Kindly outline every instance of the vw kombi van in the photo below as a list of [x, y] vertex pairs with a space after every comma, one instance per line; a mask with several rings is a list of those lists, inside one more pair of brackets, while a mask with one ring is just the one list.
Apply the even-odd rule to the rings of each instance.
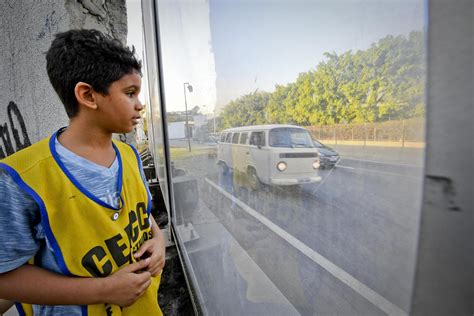
[[217, 155], [217, 163], [225, 170], [232, 169], [237, 172], [247, 174], [251, 187], [256, 188], [261, 183], [279, 185], [292, 185], [316, 182], [321, 180], [318, 171], [320, 164], [317, 150], [308, 131], [302, 127], [291, 125], [255, 125], [228, 129], [223, 131], [218, 142]]

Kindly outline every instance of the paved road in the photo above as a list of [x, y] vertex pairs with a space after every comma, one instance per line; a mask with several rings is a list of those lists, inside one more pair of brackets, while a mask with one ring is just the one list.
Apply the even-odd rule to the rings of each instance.
[[[235, 186], [236, 175], [219, 173], [211, 157], [197, 156], [178, 163], [181, 167], [199, 176], [201, 189], [210, 186], [216, 188], [211, 196], [201, 195], [213, 207], [216, 215], [262, 269], [280, 289], [301, 314], [308, 315], [325, 313], [354, 314], [368, 314], [403, 313], [408, 311], [414, 270], [422, 177], [422, 168], [417, 163], [376, 160], [343, 157], [335, 169], [321, 170], [322, 183], [293, 187], [266, 186], [258, 192]], [[231, 204], [225, 204], [230, 195], [232, 200]], [[248, 207], [249, 212], [240, 211]]]

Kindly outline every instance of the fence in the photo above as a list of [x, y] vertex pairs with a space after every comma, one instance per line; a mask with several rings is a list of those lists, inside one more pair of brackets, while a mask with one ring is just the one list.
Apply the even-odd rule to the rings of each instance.
[[420, 118], [405, 120], [355, 124], [343, 124], [312, 126], [306, 127], [311, 133], [314, 138], [329, 144], [354, 145], [375, 146], [415, 147], [424, 147], [425, 120]]

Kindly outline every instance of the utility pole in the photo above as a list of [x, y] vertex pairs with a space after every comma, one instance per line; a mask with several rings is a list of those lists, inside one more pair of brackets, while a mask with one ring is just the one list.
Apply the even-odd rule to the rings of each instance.
[[186, 85], [190, 93], [193, 92], [193, 87], [188, 82], [184, 82], [186, 83], [183, 83], [184, 94], [185, 102], [185, 108], [186, 126], [186, 133], [188, 142], [188, 146], [189, 152], [191, 152], [190, 135], [188, 119], [187, 99], [186, 96]]

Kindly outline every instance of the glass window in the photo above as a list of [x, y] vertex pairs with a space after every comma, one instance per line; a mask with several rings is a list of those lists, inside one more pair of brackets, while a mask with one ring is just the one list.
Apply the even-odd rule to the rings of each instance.
[[224, 142], [225, 141], [226, 133], [222, 133], [220, 137], [220, 142]]
[[313, 143], [315, 147], [319, 148], [325, 146], [323, 144], [316, 140], [313, 140]]
[[240, 133], [233, 133], [232, 139], [232, 143], [237, 144], [239, 140]]
[[246, 132], [242, 133], [241, 132], [240, 143], [241, 144], [246, 144], [248, 136], [248, 133]]
[[249, 142], [250, 145], [259, 146], [265, 146], [265, 133], [263, 132], [252, 132], [251, 135]]
[[[207, 1], [157, 0], [160, 48], [162, 85], [167, 120], [177, 132], [167, 133], [172, 170], [169, 186], [174, 210], [172, 220], [188, 271], [208, 314], [231, 314], [238, 310], [240, 314], [327, 315], [409, 314], [411, 302], [419, 223], [425, 140], [426, 0], [386, 1], [359, 0], [309, 1], [243, 1], [211, 0]], [[250, 146], [230, 146], [233, 132], [227, 132], [224, 143], [211, 144], [205, 140], [215, 133], [239, 128], [246, 131]], [[189, 133], [182, 132], [187, 121]]]
[[[164, 145], [165, 141], [164, 134], [164, 128], [162, 122], [163, 114], [160, 105], [160, 89], [159, 84], [160, 80], [158, 68], [158, 61], [155, 57], [158, 53], [158, 49], [155, 36], [152, 32], [148, 32], [144, 24], [144, 31], [143, 38], [133, 38], [140, 43], [133, 43], [136, 48], [142, 49], [141, 45], [143, 40], [146, 44], [143, 48], [143, 54], [144, 58], [142, 71], [144, 75], [144, 79], [142, 83], [142, 89], [143, 93], [141, 93], [146, 109], [146, 120], [147, 124], [143, 126], [143, 134], [146, 129], [149, 142], [149, 148], [152, 155], [155, 168], [161, 192], [168, 211], [170, 210], [169, 189], [167, 179], [167, 173], [165, 152]], [[149, 23], [154, 19], [152, 7], [152, 3], [144, 1], [142, 9], [143, 19]], [[136, 12], [140, 10], [135, 4], [127, 9], [135, 8]], [[142, 25], [134, 25], [138, 30]], [[141, 23], [142, 18], [135, 19]]]
[[227, 133], [226, 140], [225, 141], [226, 143], [230, 143], [231, 141], [232, 133]]
[[286, 147], [290, 148], [301, 147], [314, 147], [311, 138], [310, 134], [304, 129], [290, 128], [276, 128], [269, 131], [269, 146], [274, 147]]

